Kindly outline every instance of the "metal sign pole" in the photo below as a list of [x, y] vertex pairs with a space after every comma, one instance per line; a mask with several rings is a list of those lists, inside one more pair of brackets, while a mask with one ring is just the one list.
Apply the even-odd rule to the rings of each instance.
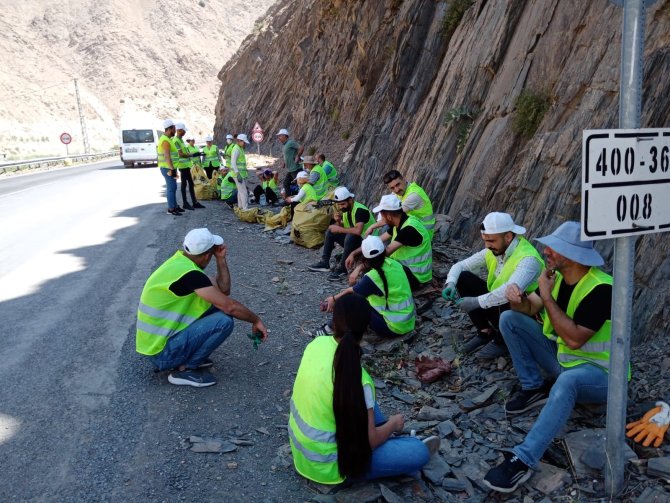
[[[616, 497], [623, 489], [625, 461], [623, 457], [625, 442], [624, 434], [626, 421], [628, 370], [630, 351], [635, 237], [624, 237], [615, 239], [612, 303], [612, 331], [608, 385], [607, 424], [605, 481], [607, 490], [612, 498]], [[644, 0], [625, 0], [623, 7], [619, 118], [619, 128], [640, 128], [641, 91], [645, 21], [645, 9]]]

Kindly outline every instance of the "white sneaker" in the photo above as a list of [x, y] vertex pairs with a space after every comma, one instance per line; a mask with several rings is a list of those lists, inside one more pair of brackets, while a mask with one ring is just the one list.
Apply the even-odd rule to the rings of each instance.
[[429, 451], [431, 456], [436, 453], [439, 449], [441, 444], [441, 439], [437, 436], [431, 436], [422, 440], [422, 442], [425, 444]]

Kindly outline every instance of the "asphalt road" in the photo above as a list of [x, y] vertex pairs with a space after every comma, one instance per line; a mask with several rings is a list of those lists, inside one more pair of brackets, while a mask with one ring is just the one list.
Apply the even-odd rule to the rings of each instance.
[[[323, 294], [323, 283], [302, 269], [305, 263], [316, 258], [316, 252], [277, 244], [254, 225], [240, 223], [226, 206], [217, 201], [204, 202], [208, 207], [178, 218], [165, 214], [164, 182], [156, 168], [124, 169], [118, 160], [0, 180], [0, 432], [0, 501], [306, 501], [314, 490], [277, 456], [288, 443], [285, 429], [289, 390], [307, 338], [298, 328], [319, 321], [318, 300]], [[260, 314], [271, 331], [269, 342], [254, 352], [247, 336], [249, 325], [239, 321], [232, 336], [213, 354], [218, 385], [204, 389], [169, 385], [165, 373], [154, 373], [149, 363], [134, 351], [135, 312], [141, 289], [148, 275], [178, 248], [188, 229], [203, 226], [223, 235], [228, 244], [234, 296]], [[244, 438], [254, 443], [227, 454], [201, 454], [188, 451], [189, 435]], [[294, 267], [277, 264], [277, 258], [296, 260]], [[273, 276], [288, 282], [280, 288], [270, 281]]]

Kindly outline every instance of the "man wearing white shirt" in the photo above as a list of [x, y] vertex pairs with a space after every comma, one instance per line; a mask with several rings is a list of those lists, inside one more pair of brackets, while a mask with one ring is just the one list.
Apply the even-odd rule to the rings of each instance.
[[[533, 245], [522, 236], [527, 231], [524, 227], [516, 225], [509, 214], [495, 212], [487, 215], [481, 225], [481, 234], [485, 245], [485, 249], [453, 265], [449, 271], [442, 295], [445, 299], [456, 301], [458, 307], [467, 313], [478, 333], [465, 344], [463, 353], [468, 354], [483, 346], [475, 355], [481, 359], [497, 358], [506, 352], [506, 347], [498, 329], [498, 322], [501, 313], [509, 309], [509, 303], [504, 293], [508, 284], [516, 283], [523, 292], [533, 292], [537, 287], [537, 280], [544, 267], [542, 258]], [[487, 280], [480, 279], [479, 273], [482, 269], [487, 271]]]

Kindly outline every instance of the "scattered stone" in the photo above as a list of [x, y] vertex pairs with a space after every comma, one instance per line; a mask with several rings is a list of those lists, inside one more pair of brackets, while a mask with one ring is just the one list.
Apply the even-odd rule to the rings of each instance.
[[[589, 450], [601, 450], [604, 454], [606, 433], [605, 429], [599, 428], [572, 432], [565, 436], [565, 443], [577, 477], [591, 477], [595, 475], [600, 475], [598, 470], [594, 470], [584, 463], [581, 458], [584, 453]], [[624, 443], [624, 460], [637, 457], [630, 447]], [[594, 454], [589, 454], [587, 459], [596, 459]]]
[[670, 481], [670, 457], [656, 457], [648, 460], [647, 469], [647, 474], [651, 476], [663, 478]]
[[237, 446], [230, 442], [217, 438], [211, 438], [195, 436], [189, 437], [189, 442], [192, 444], [190, 448], [191, 451], [199, 453], [222, 453], [237, 451]]
[[670, 370], [670, 357], [665, 357], [662, 362], [661, 365], [661, 374], [663, 375], [667, 375]]
[[295, 262], [293, 260], [277, 259], [277, 263], [285, 265], [291, 265]]
[[450, 478], [448, 477], [443, 479], [442, 486], [445, 490], [453, 492], [462, 492], [466, 491], [466, 484], [461, 480], [454, 478]]
[[238, 467], [238, 463], [236, 462], [228, 462], [226, 465], [228, 469], [237, 469]]
[[267, 428], [263, 427], [258, 427], [260, 428], [255, 428], [256, 431], [265, 435], [270, 435], [270, 433]]
[[271, 279], [271, 282], [275, 283], [279, 283], [280, 282], [280, 278], [276, 276]]
[[254, 442], [249, 440], [236, 438], [231, 438], [230, 441], [232, 443], [239, 446], [253, 446]]
[[598, 471], [602, 471], [605, 465], [606, 459], [605, 451], [602, 449], [597, 447], [593, 447], [588, 449], [584, 451], [580, 457], [580, 461], [593, 470]]
[[487, 404], [491, 400], [493, 395], [499, 386], [495, 385], [489, 388], [485, 391], [474, 397], [463, 401], [460, 403], [460, 407], [466, 411], [470, 411], [482, 407]]
[[501, 371], [505, 369], [507, 365], [507, 359], [504, 357], [502, 356], [497, 359], [497, 370]]
[[531, 480], [531, 485], [536, 489], [546, 495], [549, 495], [561, 487], [566, 483], [570, 481], [570, 476], [566, 471], [555, 466], [540, 462], [538, 471], [533, 476]]
[[438, 424], [437, 428], [440, 435], [443, 438], [451, 434], [456, 428], [455, 424], [450, 420], [446, 420]]
[[376, 378], [374, 378], [373, 381], [376, 389], [384, 389], [387, 387], [385, 382], [383, 380]]
[[416, 397], [413, 396], [406, 393], [401, 392], [398, 388], [394, 388], [391, 393], [391, 397], [392, 396], [397, 399], [410, 405], [414, 405], [416, 401]]
[[435, 485], [440, 485], [445, 476], [451, 471], [450, 467], [440, 455], [432, 455], [428, 463], [423, 467], [422, 471], [423, 475]]
[[651, 502], [656, 503], [670, 503], [670, 494], [659, 487], [646, 487], [645, 489], [635, 501], [635, 503], [647, 503]]
[[437, 421], [444, 421], [452, 417], [451, 411], [446, 409], [437, 409], [429, 406], [425, 406], [420, 409], [417, 418], [418, 420]]
[[381, 493], [384, 499], [387, 503], [404, 503], [403, 499], [385, 485], [380, 483], [379, 486]]
[[352, 502], [365, 503], [375, 503], [381, 496], [381, 491], [377, 484], [369, 483], [364, 483], [366, 484], [357, 485], [351, 488], [340, 491], [335, 496], [337, 503], [348, 503]]

